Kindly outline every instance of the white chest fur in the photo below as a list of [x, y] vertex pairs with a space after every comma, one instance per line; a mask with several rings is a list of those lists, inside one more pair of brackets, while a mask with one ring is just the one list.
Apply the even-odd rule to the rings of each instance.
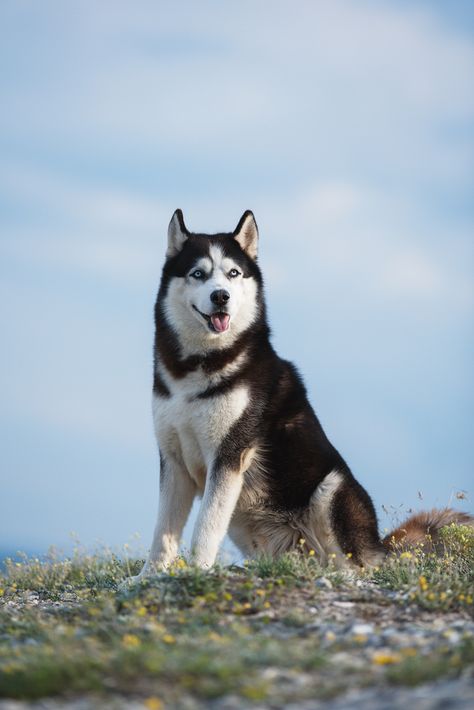
[[233, 425], [242, 415], [249, 402], [248, 388], [244, 385], [237, 385], [231, 389], [207, 398], [201, 398], [197, 396], [214, 383], [200, 371], [194, 372], [179, 380], [173, 379], [159, 369], [170, 392], [170, 397], [153, 397], [153, 410], [155, 429], [158, 443], [165, 458], [171, 458], [176, 465], [183, 466], [197, 483], [199, 489], [203, 490], [207, 471], [212, 466], [221, 443]]

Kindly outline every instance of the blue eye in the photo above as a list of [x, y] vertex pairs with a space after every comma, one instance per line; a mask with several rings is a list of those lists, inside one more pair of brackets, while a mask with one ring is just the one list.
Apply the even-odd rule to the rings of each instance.
[[228, 274], [230, 278], [234, 278], [239, 275], [240, 275], [240, 272], [236, 269], [234, 268], [230, 270], [229, 274]]
[[196, 270], [190, 274], [193, 278], [198, 279], [202, 279], [204, 275], [202, 271], [198, 269]]

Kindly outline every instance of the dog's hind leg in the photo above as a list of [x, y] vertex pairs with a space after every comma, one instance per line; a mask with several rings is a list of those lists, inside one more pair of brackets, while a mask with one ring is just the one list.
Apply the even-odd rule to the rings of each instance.
[[378, 533], [376, 515], [370, 498], [363, 488], [355, 480], [350, 472], [333, 470], [321, 482], [314, 493], [307, 513], [303, 518], [301, 528], [302, 535], [306, 540], [306, 544], [314, 548], [320, 562], [324, 565], [330, 562], [339, 568], [350, 570], [359, 567], [372, 567], [381, 563], [385, 555]]
[[386, 553], [379, 537], [376, 514], [371, 499], [365, 490], [355, 479], [350, 472], [346, 472], [334, 493], [329, 508], [329, 515], [330, 527], [343, 555], [353, 565], [357, 567], [373, 567], [383, 563]]
[[178, 554], [180, 539], [196, 493], [196, 485], [180, 462], [173, 457], [166, 458], [161, 455], [159, 510], [152, 543], [148, 559], [139, 577], [141, 577], [162, 569], [169, 565]]

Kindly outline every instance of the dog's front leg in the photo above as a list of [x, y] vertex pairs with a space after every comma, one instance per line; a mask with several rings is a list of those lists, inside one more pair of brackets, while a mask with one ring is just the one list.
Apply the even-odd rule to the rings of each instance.
[[230, 470], [216, 465], [207, 476], [204, 494], [196, 523], [192, 540], [192, 548], [193, 560], [199, 567], [208, 568], [214, 564], [219, 547], [227, 531], [233, 513], [241, 491], [243, 480], [243, 473], [239, 470]]
[[168, 458], [162, 455], [161, 459], [160, 480], [160, 491], [158, 516], [154, 532], [153, 540], [148, 559], [141, 573], [140, 577], [165, 568], [175, 559], [178, 553], [181, 535], [192, 505], [196, 491], [196, 485], [182, 465], [172, 457]]

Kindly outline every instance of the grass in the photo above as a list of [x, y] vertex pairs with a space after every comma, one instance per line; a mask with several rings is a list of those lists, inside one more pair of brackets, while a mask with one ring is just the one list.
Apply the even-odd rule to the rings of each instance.
[[[441, 677], [455, 677], [474, 661], [473, 637], [462, 638], [458, 644], [443, 643], [432, 649], [373, 650], [359, 637], [317, 630], [313, 622], [332, 622], [331, 610], [320, 617], [318, 611], [329, 593], [336, 599], [373, 604], [375, 619], [382, 605], [402, 605], [438, 614], [453, 611], [465, 616], [473, 609], [474, 530], [454, 525], [444, 530], [441, 554], [437, 556], [418, 550], [391, 556], [382, 567], [352, 580], [332, 567], [322, 569], [313, 556], [299, 552], [276, 559], [261, 558], [239, 567], [216, 567], [208, 573], [187, 565], [181, 558], [171, 570], [127, 591], [119, 591], [120, 582], [140, 570], [142, 561], [123, 559], [109, 552], [91, 555], [79, 551], [66, 561], [51, 556], [45, 560], [31, 559], [7, 563], [6, 573], [0, 577], [0, 697], [28, 699], [89, 694], [141, 698], [149, 708], [179, 707], [183, 699], [191, 696], [203, 702], [233, 693], [249, 704], [263, 700], [275, 704], [315, 697], [330, 697], [350, 687], [384, 683], [412, 685]], [[316, 582], [324, 576], [331, 591]], [[384, 596], [385, 589], [395, 593], [395, 598]]]
[[474, 528], [452, 524], [441, 529], [441, 544], [438, 553], [425, 551], [426, 545], [422, 544], [410, 551], [395, 551], [382, 567], [373, 573], [373, 578], [380, 586], [390, 589], [405, 592], [411, 601], [415, 602], [425, 609], [447, 611], [463, 608], [472, 609], [474, 594]]
[[415, 657], [405, 658], [400, 662], [390, 667], [387, 672], [387, 679], [393, 685], [415, 686], [423, 683], [435, 681], [443, 677], [455, 677], [465, 668], [474, 664], [474, 643], [472, 639], [464, 639], [454, 651], [448, 647], [441, 647], [437, 653], [429, 657]]

